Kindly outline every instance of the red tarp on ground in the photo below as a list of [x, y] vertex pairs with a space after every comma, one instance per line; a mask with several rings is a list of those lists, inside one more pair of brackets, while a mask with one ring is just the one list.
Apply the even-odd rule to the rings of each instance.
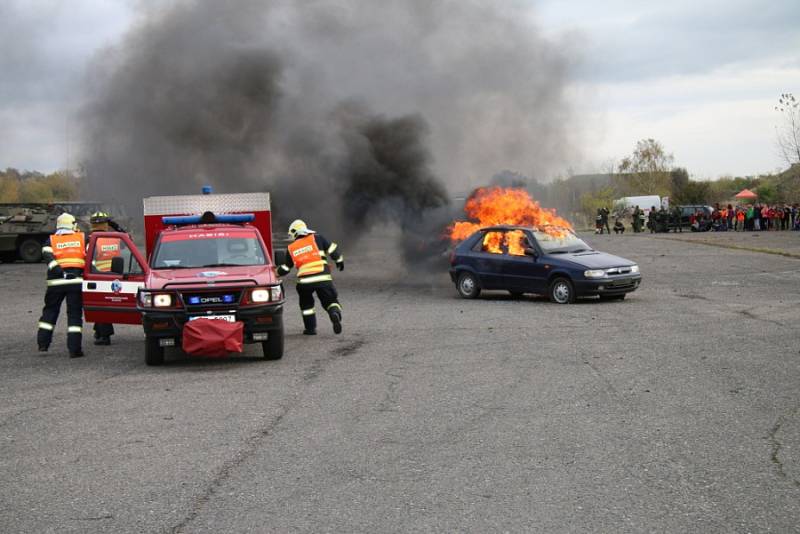
[[753, 199], [757, 198], [757, 194], [753, 192], [748, 189], [743, 189], [742, 191], [735, 195], [735, 198], [740, 199]]
[[184, 326], [183, 332], [182, 347], [186, 353], [198, 356], [213, 356], [222, 357], [227, 356], [229, 352], [236, 352], [241, 353], [243, 349], [243, 323], [201, 318], [187, 322]]

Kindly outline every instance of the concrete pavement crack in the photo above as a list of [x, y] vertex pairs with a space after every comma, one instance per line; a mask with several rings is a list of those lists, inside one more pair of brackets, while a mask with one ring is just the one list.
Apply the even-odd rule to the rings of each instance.
[[800, 406], [791, 411], [789, 414], [779, 417], [777, 421], [768, 434], [768, 438], [771, 445], [772, 446], [771, 461], [776, 468], [781, 478], [783, 478], [789, 481], [796, 487], [800, 488], [800, 481], [792, 478], [785, 471], [784, 466], [780, 459], [780, 452], [783, 447], [783, 445], [778, 439], [777, 435], [782, 428], [787, 418], [795, 417], [800, 410]]
[[[176, 525], [171, 528], [171, 532], [175, 534], [182, 533], [201, 513], [217, 492], [236, 470], [255, 454], [266, 438], [271, 435], [297, 404], [298, 400], [306, 390], [298, 387], [295, 394], [281, 407], [280, 412], [265, 425], [257, 430], [244, 440], [244, 445], [234, 456], [222, 464], [204, 490], [195, 499], [188, 514]], [[300, 377], [299, 386], [306, 386], [313, 382], [324, 372], [326, 364], [353, 353], [366, 343], [357, 335], [354, 340], [350, 340], [339, 347], [331, 350], [328, 357], [314, 360]]]

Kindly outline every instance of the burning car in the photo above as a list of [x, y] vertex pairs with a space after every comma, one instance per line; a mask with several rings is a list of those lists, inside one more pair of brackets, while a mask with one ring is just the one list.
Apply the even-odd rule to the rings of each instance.
[[602, 299], [624, 299], [626, 295], [639, 287], [641, 279], [638, 265], [629, 260], [594, 250], [570, 230], [556, 227], [532, 227], [500, 225], [480, 229], [457, 246], [451, 258], [450, 276], [461, 296], [468, 299], [477, 298], [482, 290], [508, 290], [513, 296], [528, 293], [547, 295], [552, 302], [560, 304], [573, 303], [577, 297], [598, 296]]

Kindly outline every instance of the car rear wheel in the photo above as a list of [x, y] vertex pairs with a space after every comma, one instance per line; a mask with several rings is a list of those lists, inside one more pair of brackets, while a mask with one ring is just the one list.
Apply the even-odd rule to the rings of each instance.
[[551, 302], [559, 304], [567, 304], [575, 302], [575, 293], [573, 285], [569, 279], [562, 277], [557, 277], [550, 284], [548, 292], [548, 295]]
[[148, 366], [161, 366], [164, 362], [164, 347], [160, 346], [158, 338], [152, 337], [146, 337], [145, 342], [145, 361]]
[[460, 295], [464, 298], [469, 299], [473, 299], [478, 297], [481, 290], [476, 276], [468, 272], [462, 272], [458, 278], [457, 289]]
[[284, 342], [283, 329], [281, 329], [270, 331], [267, 341], [262, 342], [263, 357], [267, 360], [278, 360], [282, 358], [284, 349]]
[[20, 259], [27, 263], [37, 263], [41, 261], [42, 257], [42, 246], [40, 242], [34, 239], [27, 239], [20, 244], [18, 251]]

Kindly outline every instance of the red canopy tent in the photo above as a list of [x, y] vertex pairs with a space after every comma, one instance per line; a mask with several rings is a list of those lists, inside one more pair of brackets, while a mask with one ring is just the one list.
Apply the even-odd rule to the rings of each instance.
[[757, 194], [750, 190], [745, 188], [742, 191], [735, 195], [736, 200], [737, 199], [748, 200], [752, 200], [757, 198]]

